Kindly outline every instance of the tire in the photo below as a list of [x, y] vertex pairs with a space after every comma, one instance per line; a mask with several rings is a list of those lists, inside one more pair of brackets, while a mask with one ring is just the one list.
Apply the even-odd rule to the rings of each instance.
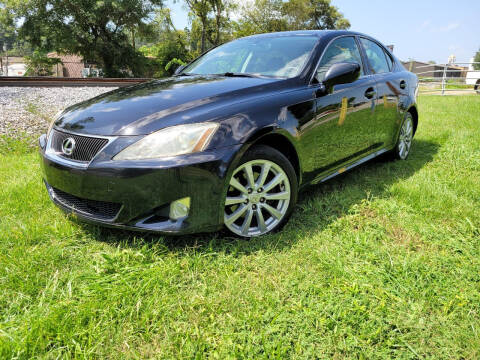
[[480, 95], [480, 80], [478, 81], [477, 82], [475, 86], [474, 87], [474, 91], [475, 89], [476, 93]]
[[224, 223], [229, 232], [240, 237], [249, 238], [263, 235], [280, 230], [287, 222], [296, 204], [298, 195], [298, 180], [294, 168], [288, 159], [280, 152], [271, 147], [263, 145], [251, 147], [244, 155], [229, 180], [224, 205]]
[[394, 148], [391, 153], [393, 159], [406, 160], [411, 151], [411, 147], [414, 134], [414, 123], [412, 114], [409, 112], [407, 112], [404, 118], [397, 141]]

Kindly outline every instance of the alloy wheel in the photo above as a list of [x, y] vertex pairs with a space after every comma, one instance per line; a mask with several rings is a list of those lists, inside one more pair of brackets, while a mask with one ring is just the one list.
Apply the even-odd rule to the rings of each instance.
[[412, 120], [410, 116], [406, 117], [401, 129], [399, 138], [398, 147], [398, 154], [401, 159], [406, 159], [409, 153], [411, 147], [413, 135], [413, 124]]
[[258, 159], [246, 162], [238, 167], [234, 172], [231, 178], [227, 192], [224, 215], [224, 223], [229, 230], [238, 235], [246, 237], [258, 236], [266, 233], [272, 230], [280, 223], [287, 213], [291, 197], [291, 190], [289, 178], [284, 170], [277, 164], [269, 160]]

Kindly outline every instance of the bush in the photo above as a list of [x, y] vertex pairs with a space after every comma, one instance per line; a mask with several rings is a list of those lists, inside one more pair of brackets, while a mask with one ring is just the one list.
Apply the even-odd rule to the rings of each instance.
[[149, 47], [143, 46], [139, 49], [142, 54], [147, 57], [149, 61], [147, 67], [148, 71], [152, 72], [152, 76], [160, 78], [170, 76], [173, 74], [177, 66], [173, 66], [174, 64], [183, 65], [191, 59], [191, 55], [186, 48], [186, 44], [185, 33], [178, 31], [164, 37], [161, 42]]
[[58, 64], [63, 62], [58, 58], [49, 58], [46, 53], [37, 50], [30, 56], [26, 56], [25, 61], [27, 66], [27, 70], [24, 76], [49, 76], [53, 75], [53, 67]]

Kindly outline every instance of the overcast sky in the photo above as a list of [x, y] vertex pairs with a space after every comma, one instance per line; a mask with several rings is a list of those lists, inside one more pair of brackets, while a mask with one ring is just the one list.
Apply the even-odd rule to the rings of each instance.
[[[480, 0], [408, 0], [396, 1], [374, 0], [365, 1], [351, 0], [332, 0], [332, 4], [336, 6], [351, 23], [351, 29], [368, 34], [376, 38], [386, 45], [391, 44], [395, 46], [394, 53], [402, 60], [413, 58], [420, 61], [434, 60], [438, 63], [445, 63], [448, 59], [449, 55], [454, 54], [458, 62], [468, 62], [480, 47]], [[169, 0], [167, 4], [172, 10], [172, 15], [175, 26], [180, 30], [187, 26], [187, 14], [182, 1], [172, 4], [172, 0]]]

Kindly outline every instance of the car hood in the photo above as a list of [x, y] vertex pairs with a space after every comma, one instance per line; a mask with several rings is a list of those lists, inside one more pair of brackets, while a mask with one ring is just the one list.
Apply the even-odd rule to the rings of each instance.
[[200, 121], [213, 120], [207, 116], [214, 110], [234, 102], [244, 101], [250, 97], [265, 93], [277, 88], [274, 84], [284, 80], [264, 78], [249, 78], [214, 76], [182, 76], [160, 80], [156, 80], [112, 91], [73, 106], [66, 109], [54, 123], [57, 128], [82, 134], [101, 135], [144, 135], [169, 126]]

